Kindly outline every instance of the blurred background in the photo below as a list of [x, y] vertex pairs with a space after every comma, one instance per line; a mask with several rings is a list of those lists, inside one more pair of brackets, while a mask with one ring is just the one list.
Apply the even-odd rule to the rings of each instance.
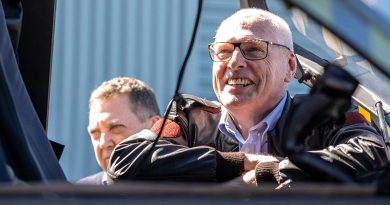
[[[197, 1], [167, 0], [63, 0], [57, 0], [53, 50], [48, 126], [48, 138], [66, 145], [60, 163], [69, 181], [75, 181], [80, 178], [101, 171], [96, 162], [90, 139], [86, 129], [88, 124], [88, 101], [90, 93], [104, 81], [119, 76], [129, 76], [137, 78], [149, 84], [155, 90], [160, 109], [163, 115], [166, 106], [173, 94], [179, 69], [186, 53], [193, 28], [197, 7]], [[194, 94], [211, 100], [215, 99], [211, 83], [212, 64], [207, 51], [207, 44], [213, 41], [213, 37], [220, 21], [230, 15], [240, 7], [238, 0], [204, 0], [201, 19], [194, 48], [186, 70], [181, 92]], [[307, 92], [307, 88], [295, 82], [290, 87], [291, 94]]]

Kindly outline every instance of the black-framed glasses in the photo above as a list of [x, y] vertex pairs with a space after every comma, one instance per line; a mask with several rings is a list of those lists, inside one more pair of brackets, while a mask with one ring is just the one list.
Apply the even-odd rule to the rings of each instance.
[[231, 42], [215, 42], [208, 45], [209, 54], [212, 61], [217, 62], [226, 62], [230, 60], [236, 47], [238, 47], [244, 58], [248, 60], [261, 60], [266, 58], [268, 54], [268, 46], [273, 45], [280, 46], [286, 48], [291, 51], [291, 49], [284, 45], [260, 39], [254, 39], [252, 40], [247, 40], [240, 42], [233, 43]]

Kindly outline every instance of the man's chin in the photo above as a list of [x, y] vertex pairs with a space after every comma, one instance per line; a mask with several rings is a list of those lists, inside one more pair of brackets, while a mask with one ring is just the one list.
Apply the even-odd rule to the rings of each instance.
[[245, 105], [244, 101], [236, 97], [232, 96], [224, 96], [226, 97], [221, 97], [221, 103], [228, 109], [235, 109], [240, 108]]
[[102, 170], [105, 171], [107, 170], [107, 166], [105, 165], [100, 165], [102, 164], [99, 165]]
[[102, 169], [102, 170], [106, 171], [108, 167], [109, 159], [107, 160], [103, 160], [99, 162], [101, 163], [98, 163], [99, 165]]
[[224, 106], [225, 108], [231, 112], [235, 112], [242, 113], [243, 111], [252, 110], [253, 110], [253, 106], [255, 102], [256, 103], [253, 98], [250, 97], [252, 96], [236, 96], [228, 98], [227, 99], [225, 95], [225, 98], [220, 98], [222, 99], [221, 102]]

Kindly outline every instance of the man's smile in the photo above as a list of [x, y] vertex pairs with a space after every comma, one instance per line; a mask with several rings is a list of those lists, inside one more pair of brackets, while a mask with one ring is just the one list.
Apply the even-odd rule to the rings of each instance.
[[246, 87], [246, 86], [254, 84], [251, 80], [244, 78], [231, 78], [233, 79], [228, 79], [226, 84], [232, 86], [241, 86]]

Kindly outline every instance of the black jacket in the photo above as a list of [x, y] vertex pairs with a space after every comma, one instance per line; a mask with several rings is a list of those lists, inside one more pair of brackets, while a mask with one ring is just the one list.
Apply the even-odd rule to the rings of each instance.
[[[170, 119], [178, 123], [181, 128], [181, 134], [173, 136], [164, 135], [152, 150], [152, 142], [157, 134], [147, 130], [130, 137], [116, 147], [111, 157], [108, 176], [111, 183], [121, 179], [152, 180], [150, 179], [169, 180], [202, 181], [226, 181], [238, 176], [244, 171], [243, 165], [244, 154], [238, 151], [238, 145], [235, 140], [222, 134], [217, 127], [221, 115], [220, 110], [220, 105], [206, 100], [190, 96], [185, 96], [185, 101], [174, 103], [170, 112]], [[376, 131], [361, 119], [349, 121], [347, 116], [347, 121], [341, 125], [336, 125], [333, 121], [323, 124], [312, 131], [309, 138], [304, 142], [308, 155], [316, 157], [339, 168], [344, 172], [356, 178], [385, 164], [387, 159], [383, 141]], [[287, 157], [281, 146], [281, 133], [294, 102], [293, 98], [288, 97], [281, 116], [275, 128], [268, 132], [269, 138], [268, 149], [271, 154], [278, 157]], [[286, 158], [279, 166], [289, 177], [300, 179], [312, 179], [321, 180], [319, 176], [308, 167], [302, 166], [303, 172]]]

